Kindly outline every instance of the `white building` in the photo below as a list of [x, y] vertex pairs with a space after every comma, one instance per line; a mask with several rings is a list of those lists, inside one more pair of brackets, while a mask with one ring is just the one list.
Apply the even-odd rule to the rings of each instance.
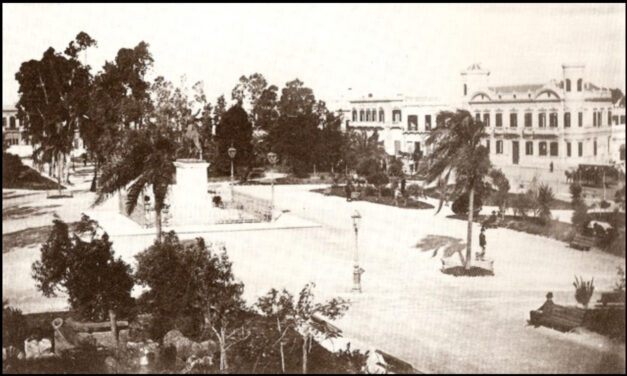
[[546, 83], [502, 86], [489, 86], [490, 72], [476, 63], [461, 73], [463, 84], [462, 90], [465, 107], [477, 118], [486, 124], [488, 135], [485, 142], [490, 152], [490, 159], [495, 166], [511, 168], [541, 170], [564, 170], [576, 168], [580, 164], [609, 164], [620, 161], [625, 162], [624, 147], [625, 118], [624, 101], [622, 106], [613, 103], [610, 90], [598, 87], [588, 81], [584, 65], [562, 65], [563, 76], [561, 80], [553, 80]]
[[[376, 130], [379, 135], [379, 139], [382, 143], [387, 154], [398, 156], [402, 154], [412, 154], [416, 152], [427, 153], [425, 141], [430, 131], [435, 125], [436, 117], [439, 112], [448, 108], [444, 103], [432, 98], [417, 98], [398, 95], [396, 97], [376, 98], [370, 94], [366, 97], [349, 101], [349, 110], [345, 112], [344, 121], [351, 130], [365, 131], [370, 135]], [[405, 168], [407, 173], [416, 172], [413, 160], [405, 159]]]

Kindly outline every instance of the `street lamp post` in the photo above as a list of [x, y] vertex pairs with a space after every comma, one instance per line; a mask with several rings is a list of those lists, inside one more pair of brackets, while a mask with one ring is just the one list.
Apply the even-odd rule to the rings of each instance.
[[354, 257], [353, 280], [353, 286], [352, 291], [362, 293], [361, 284], [361, 275], [365, 271], [359, 267], [358, 246], [358, 233], [361, 216], [358, 211], [355, 210], [354, 214], [350, 216], [352, 217], [353, 225], [355, 236], [355, 246]]
[[232, 145], [227, 151], [229, 156], [231, 160], [231, 174], [230, 178], [231, 182], [230, 183], [231, 187], [230, 191], [231, 195], [231, 201], [233, 201], [233, 195], [234, 175], [234, 158], [236, 154], [236, 150]]
[[[271, 181], [271, 219], [272, 219], [274, 211], [274, 171], [273, 172], [273, 175]], [[274, 169], [276, 162], [277, 164], [278, 158], [277, 154], [273, 152], [269, 152], [267, 155], [268, 160], [272, 166], [273, 170], [275, 170]]]

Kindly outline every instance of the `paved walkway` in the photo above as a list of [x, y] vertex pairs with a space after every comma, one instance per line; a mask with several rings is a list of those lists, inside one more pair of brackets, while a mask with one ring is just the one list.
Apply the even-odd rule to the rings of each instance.
[[[624, 265], [624, 260], [598, 251], [578, 252], [555, 240], [501, 228], [488, 231], [488, 255], [495, 259], [496, 276], [481, 278], [457, 278], [439, 273], [440, 259], [414, 247], [416, 243], [428, 234], [441, 234], [465, 239], [466, 222], [446, 218], [448, 207], [436, 216], [433, 209], [421, 210], [398, 208], [358, 201], [349, 203], [341, 198], [309, 192], [314, 186], [275, 186], [277, 206], [305, 219], [323, 225], [316, 228], [202, 234], [209, 241], [225, 242], [237, 277], [245, 283], [245, 298], [250, 304], [271, 288], [286, 288], [296, 294], [309, 280], [316, 283], [316, 296], [321, 299], [340, 295], [351, 300], [352, 304], [346, 316], [335, 323], [347, 336], [399, 357], [424, 372], [517, 373], [523, 372], [570, 373], [625, 372], [625, 346], [591, 333], [562, 333], [547, 329], [525, 326], [529, 311], [541, 305], [546, 291], [553, 290], [557, 304], [574, 304], [573, 276], [594, 277], [597, 292], [610, 289], [614, 282], [617, 266]], [[37, 248], [17, 250], [3, 254], [3, 296], [16, 299], [26, 306], [37, 294], [29, 279], [31, 262], [38, 257]], [[357, 209], [363, 217], [359, 233], [359, 263], [365, 270], [362, 295], [351, 293], [354, 237], [350, 215]], [[132, 264], [136, 254], [154, 241], [154, 236], [112, 236], [116, 253]], [[270, 186], [244, 186], [235, 188], [260, 197], [270, 198]], [[78, 196], [70, 206], [85, 210], [89, 201]], [[77, 216], [65, 204], [60, 216]], [[474, 225], [473, 247], [478, 247], [478, 226]], [[197, 234], [181, 234], [181, 239], [192, 238]]]

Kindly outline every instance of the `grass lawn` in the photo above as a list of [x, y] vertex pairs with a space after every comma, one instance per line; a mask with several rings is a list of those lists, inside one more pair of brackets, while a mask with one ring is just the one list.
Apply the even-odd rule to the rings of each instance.
[[[20, 247], [25, 247], [34, 244], [40, 244], [45, 242], [53, 228], [53, 225], [48, 225], [34, 228], [30, 228], [19, 231], [8, 233], [2, 235], [2, 253], [9, 253], [13, 248]], [[75, 223], [68, 224], [72, 230], [75, 226]]]
[[[403, 208], [420, 209], [430, 209], [435, 207], [430, 204], [410, 198], [404, 198], [404, 205], [402, 199], [399, 207]], [[379, 196], [364, 196], [362, 191], [362, 196], [358, 200], [362, 201], [366, 201], [379, 204], [391, 206], [396, 206], [393, 197], [387, 196], [377, 197]], [[344, 198], [347, 196], [344, 191], [344, 187], [336, 186], [330, 188], [330, 195], [336, 196]], [[315, 189], [311, 192], [322, 193], [326, 194], [326, 189]]]
[[[3, 178], [2, 187], [4, 189], [18, 189], [41, 190], [47, 190], [58, 189], [59, 184], [49, 179], [44, 177], [35, 170], [27, 166], [23, 166], [22, 170], [18, 172], [19, 176], [15, 181], [5, 181]], [[61, 186], [61, 190], [66, 187]]]

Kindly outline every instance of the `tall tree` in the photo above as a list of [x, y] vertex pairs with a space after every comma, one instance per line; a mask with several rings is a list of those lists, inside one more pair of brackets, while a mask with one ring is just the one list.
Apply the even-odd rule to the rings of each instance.
[[[490, 164], [488, 152], [485, 146], [481, 145], [481, 138], [485, 135], [483, 123], [475, 120], [469, 112], [464, 110], [459, 110], [455, 112], [443, 111], [437, 115], [437, 126], [428, 137], [426, 143], [432, 150], [427, 159], [426, 181], [430, 183], [443, 179], [446, 185], [453, 173], [455, 177], [455, 183], [453, 193], [455, 197], [465, 194], [469, 195], [468, 206], [467, 245], [466, 256], [464, 262], [464, 266], [466, 270], [470, 269], [470, 264], [472, 256], [472, 229], [475, 193], [484, 189], [484, 180], [490, 168]], [[438, 211], [442, 208], [444, 198], [441, 198]]]
[[88, 113], [85, 121], [81, 122], [80, 132], [88, 152], [95, 163], [93, 180], [91, 190], [95, 192], [98, 173], [100, 168], [110, 156], [114, 155], [124, 129], [132, 124], [138, 127], [144, 123], [144, 119], [151, 106], [148, 90], [149, 85], [145, 78], [146, 73], [152, 65], [153, 60], [146, 43], [142, 42], [132, 49], [124, 48], [119, 50], [114, 61], [105, 63], [102, 70], [94, 79], [90, 96]]
[[216, 104], [213, 109], [213, 124], [216, 128], [219, 125], [222, 120], [223, 115], [226, 111], [226, 101], [223, 94], [221, 96], [217, 98]]
[[134, 285], [130, 266], [119, 258], [115, 258], [111, 243], [106, 233], [99, 235], [96, 223], [84, 215], [74, 234], [70, 235], [67, 224], [59, 220], [54, 220], [53, 229], [46, 242], [42, 245], [40, 259], [32, 264], [33, 277], [37, 283], [37, 288], [47, 297], [54, 296], [61, 291], [67, 293], [70, 306], [85, 319], [101, 321], [108, 317], [111, 322], [113, 335], [118, 340], [116, 318], [118, 314], [128, 313], [133, 304], [133, 299], [130, 294]]
[[217, 125], [215, 138], [218, 149], [218, 153], [215, 162], [216, 169], [225, 175], [230, 169], [230, 159], [228, 155], [228, 150], [232, 145], [237, 151], [234, 160], [235, 166], [250, 166], [253, 148], [252, 141], [252, 125], [249, 120], [246, 111], [240, 106], [236, 104], [226, 111], [222, 117], [221, 122]]
[[88, 66], [83, 65], [78, 59], [78, 53], [96, 44], [86, 33], [79, 33], [75, 41], [71, 42], [63, 54], [57, 52], [51, 47], [46, 50], [40, 60], [31, 60], [23, 63], [15, 76], [18, 82], [20, 98], [17, 104], [18, 117], [25, 122], [27, 132], [35, 146], [34, 159], [39, 162], [55, 163], [57, 167], [57, 178], [60, 187], [63, 180], [64, 164], [69, 156], [74, 138], [82, 120], [88, 111], [91, 77]]

